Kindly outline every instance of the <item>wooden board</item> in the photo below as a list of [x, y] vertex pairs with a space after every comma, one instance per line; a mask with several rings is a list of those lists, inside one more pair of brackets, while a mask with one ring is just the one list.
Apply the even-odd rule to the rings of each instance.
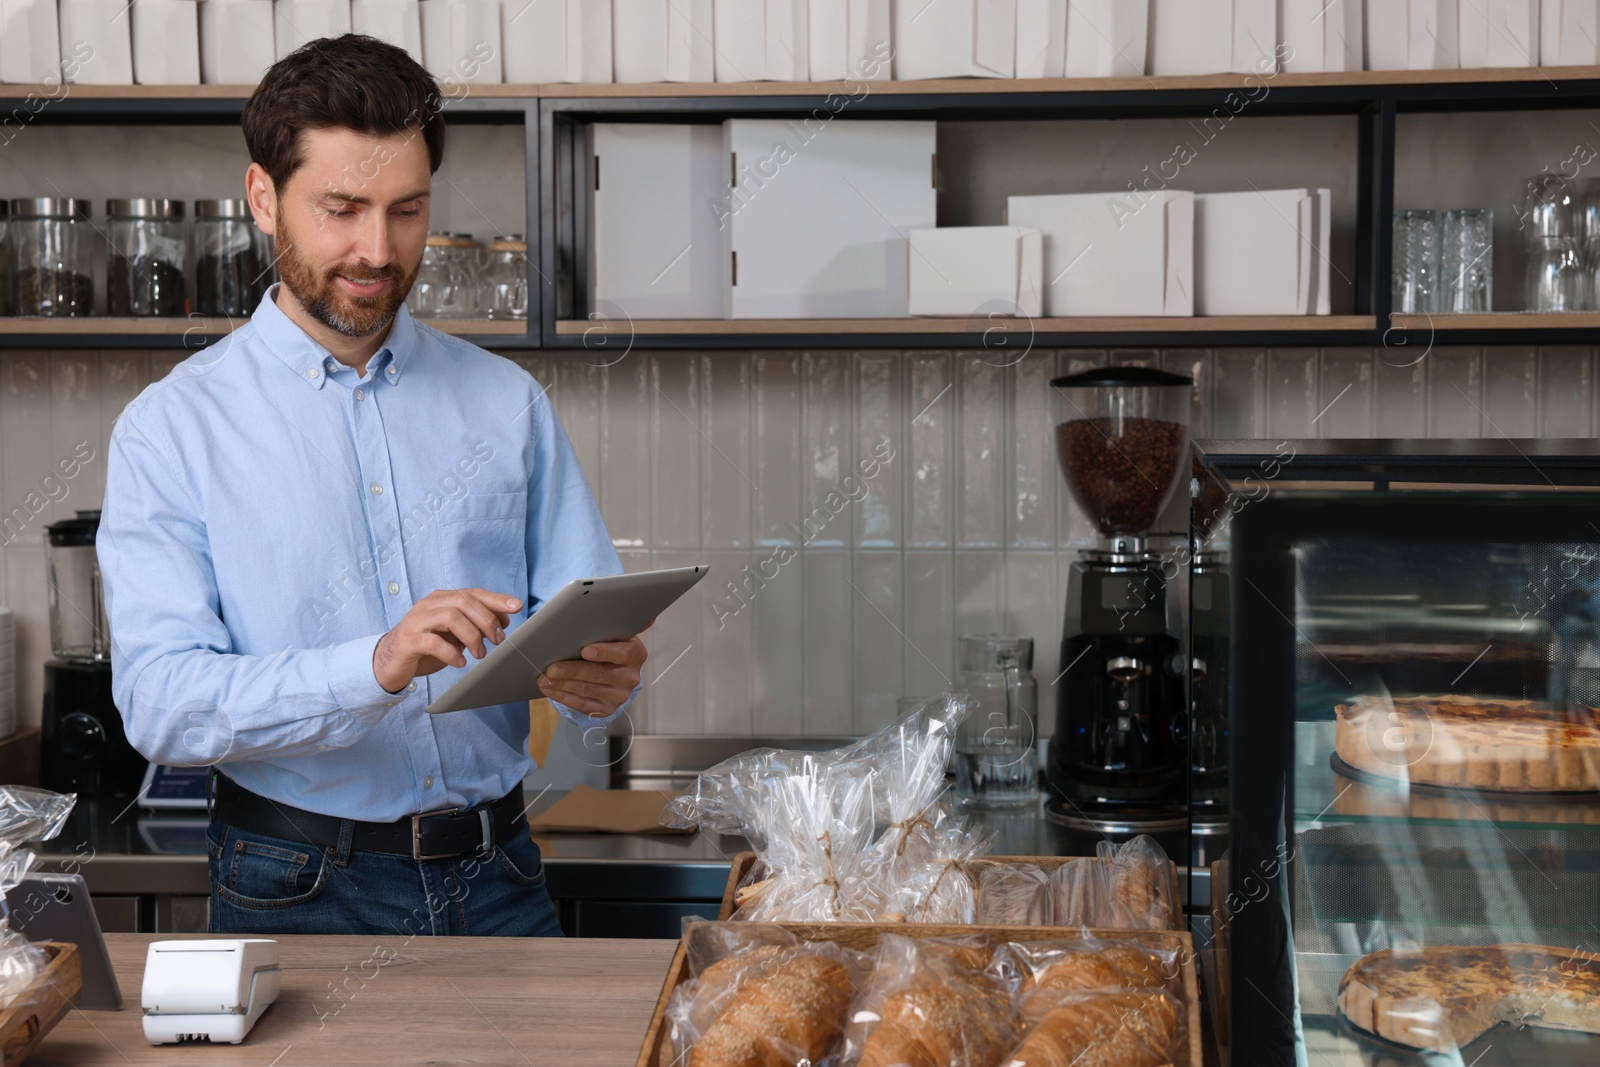
[[[1058, 856], [991, 856], [960, 865], [965, 871], [975, 874], [986, 868], [1000, 866], [1035, 866], [1053, 870], [1073, 860], [1088, 857]], [[718, 916], [719, 920], [728, 920], [736, 909], [735, 900], [737, 892], [756, 862], [756, 854], [751, 851], [738, 853], [733, 857]], [[1183, 929], [1183, 898], [1181, 894], [1176, 867], [1168, 860], [1169, 892], [1174, 910], [1174, 921], [1179, 924], [1176, 928]], [[1059, 925], [1039, 929], [1060, 929]]]
[[[923, 924], [783, 924], [776, 924], [807, 941], [831, 941], [851, 949], [868, 950], [875, 947], [884, 934], [891, 933], [914, 938], [948, 937], [981, 934], [1000, 940], [1024, 942], [1043, 942], [1072, 939], [1078, 932], [1056, 928]], [[1180, 964], [1179, 987], [1186, 1021], [1176, 1060], [1179, 1064], [1195, 1067], [1203, 1066], [1199, 998], [1192, 937], [1186, 932], [1166, 931], [1089, 931], [1093, 936], [1109, 941], [1139, 944], [1158, 951], [1176, 952]], [[666, 1009], [675, 988], [689, 979], [686, 943], [680, 939], [635, 1067], [675, 1067], [668, 1038]]]
[[0, 1012], [0, 1046], [3, 1050], [3, 1067], [16, 1067], [24, 1062], [43, 1039], [71, 1009], [71, 1002], [81, 988], [81, 968], [77, 945], [61, 942], [43, 942], [37, 945], [51, 957], [44, 972], [30, 990], [20, 995], [15, 1006]]

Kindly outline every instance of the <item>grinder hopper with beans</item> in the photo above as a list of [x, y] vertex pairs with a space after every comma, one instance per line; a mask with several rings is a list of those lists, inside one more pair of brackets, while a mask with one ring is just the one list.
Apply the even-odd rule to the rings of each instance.
[[1192, 379], [1144, 367], [1111, 367], [1055, 379], [1052, 383], [1058, 456], [1071, 496], [1102, 535], [1099, 547], [1085, 551], [1071, 564], [1057, 692], [1057, 724], [1049, 752], [1049, 816], [1075, 829], [1114, 833], [1125, 830], [1154, 831], [1184, 826], [1187, 758], [1184, 664], [1175, 596], [1168, 595], [1160, 556], [1146, 548], [1146, 538], [1190, 466], [1188, 432]]

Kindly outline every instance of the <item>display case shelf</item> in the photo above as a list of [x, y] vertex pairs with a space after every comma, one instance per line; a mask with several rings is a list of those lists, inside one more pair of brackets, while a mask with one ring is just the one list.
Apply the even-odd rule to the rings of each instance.
[[[196, 317], [183, 318], [90, 316], [78, 318], [0, 318], [0, 348], [116, 348], [120, 347], [163, 348], [184, 347], [195, 349], [206, 347], [249, 322], [248, 316], [235, 319]], [[528, 335], [527, 321], [422, 319], [429, 326], [457, 336], [492, 339], [494, 347], [522, 347]]]

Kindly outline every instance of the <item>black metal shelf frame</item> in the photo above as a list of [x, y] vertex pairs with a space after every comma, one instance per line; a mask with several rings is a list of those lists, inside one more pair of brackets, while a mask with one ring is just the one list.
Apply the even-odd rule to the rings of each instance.
[[[481, 342], [495, 348], [589, 349], [613, 357], [630, 347], [697, 349], [778, 347], [916, 348], [985, 346], [984, 333], [955, 326], [948, 332], [806, 332], [803, 322], [791, 333], [636, 334], [633, 324], [594, 316], [582, 334], [556, 332], [558, 321], [589, 320], [584, 185], [589, 179], [582, 129], [593, 121], [717, 123], [732, 117], [803, 117], [827, 105], [827, 96], [766, 82], [762, 92], [733, 96], [458, 97], [445, 101], [452, 122], [521, 125], [524, 130], [529, 238], [538, 248], [530, 254], [530, 317], [527, 335], [483, 335]], [[1389, 294], [1397, 130], [1400, 115], [1413, 113], [1600, 108], [1600, 78], [1559, 81], [1531, 68], [1525, 80], [1321, 85], [1277, 84], [1237, 115], [1240, 119], [1271, 115], [1347, 115], [1357, 122], [1357, 190], [1355, 252], [1355, 313], [1375, 320], [1375, 329], [1162, 329], [1157, 325], [1135, 332], [1034, 332], [1026, 321], [1013, 324], [1004, 343], [1057, 347], [1375, 346], [1423, 348], [1430, 344], [1589, 343], [1591, 331], [1542, 324], [1530, 329], [1453, 329], [1446, 325], [1393, 329]], [[837, 112], [839, 120], [906, 118], [944, 121], [1181, 117], [1208, 116], [1241, 87], [1119, 89], [1079, 91], [872, 92], [872, 83], [856, 83], [866, 90]], [[244, 97], [105, 98], [67, 95], [32, 115], [31, 122], [83, 125], [115, 122], [154, 125], [215, 124], [237, 122]], [[9, 334], [0, 333], [0, 347], [195, 347], [195, 335]], [[24, 100], [0, 98], [0, 117], [24, 107]]]

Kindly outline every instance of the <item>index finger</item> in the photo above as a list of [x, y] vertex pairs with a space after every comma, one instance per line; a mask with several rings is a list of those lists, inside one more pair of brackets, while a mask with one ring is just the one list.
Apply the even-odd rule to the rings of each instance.
[[461, 590], [482, 603], [498, 616], [502, 616], [501, 623], [504, 627], [509, 621], [509, 614], [520, 610], [523, 604], [522, 600], [517, 597], [480, 588], [469, 588]]

